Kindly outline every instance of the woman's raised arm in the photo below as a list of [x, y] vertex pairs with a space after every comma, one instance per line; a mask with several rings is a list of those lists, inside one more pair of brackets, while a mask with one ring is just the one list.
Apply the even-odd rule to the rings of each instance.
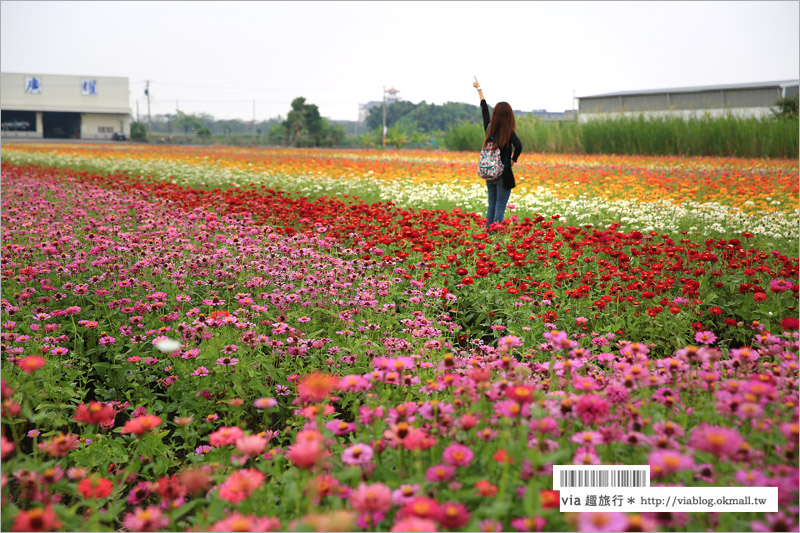
[[473, 85], [477, 90], [481, 101], [485, 99], [483, 95], [482, 91], [476, 77], [474, 77], [475, 81], [474, 81]]

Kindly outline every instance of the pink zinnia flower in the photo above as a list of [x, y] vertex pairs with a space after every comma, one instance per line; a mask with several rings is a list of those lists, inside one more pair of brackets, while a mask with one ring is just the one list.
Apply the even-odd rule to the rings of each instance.
[[367, 445], [357, 443], [344, 450], [342, 454], [342, 461], [347, 464], [355, 466], [359, 466], [368, 463], [372, 460], [374, 453], [373, 449]]
[[349, 496], [350, 505], [357, 511], [365, 513], [382, 513], [388, 511], [392, 505], [392, 492], [390, 488], [384, 484], [378, 483], [368, 484], [361, 482], [356, 489], [351, 492]]
[[445, 464], [439, 464], [430, 467], [426, 473], [426, 479], [431, 482], [442, 482], [451, 480], [455, 475], [455, 470], [452, 466]]
[[339, 420], [334, 419], [329, 421], [325, 424], [326, 428], [338, 436], [344, 435], [348, 433], [354, 432], [356, 429], [356, 424], [352, 422], [347, 422]]
[[770, 287], [773, 292], [781, 292], [792, 289], [792, 282], [780, 278], [776, 279], [770, 281]]
[[227, 445], [235, 444], [237, 440], [244, 436], [244, 432], [239, 427], [234, 426], [230, 427], [223, 427], [209, 435], [209, 444], [214, 447], [219, 447]]
[[721, 458], [727, 458], [733, 456], [738, 450], [740, 446], [744, 441], [740, 434], [734, 429], [721, 426], [711, 426], [703, 422], [700, 425], [694, 428], [689, 438], [688, 446], [697, 450], [709, 452]]
[[259, 398], [254, 401], [254, 407], [258, 409], [269, 409], [276, 406], [278, 402], [275, 398]]
[[324, 446], [321, 434], [315, 431], [302, 431], [298, 433], [296, 442], [289, 447], [285, 454], [287, 458], [300, 468], [309, 469], [319, 462], [326, 454], [326, 450]]
[[408, 517], [413, 516], [430, 520], [439, 521], [441, 510], [439, 503], [432, 499], [423, 497], [417, 497], [405, 504], [399, 513], [404, 517]]
[[512, 520], [511, 523], [512, 527], [518, 531], [525, 532], [537, 532], [542, 531], [547, 521], [541, 516], [535, 516], [533, 517], [517, 518]]
[[693, 459], [676, 451], [670, 450], [653, 450], [648, 457], [648, 464], [650, 465], [651, 475], [655, 478], [668, 475], [680, 470], [691, 469], [694, 465]]
[[607, 400], [601, 396], [593, 394], [586, 394], [580, 397], [574, 409], [580, 419], [584, 425], [592, 425], [604, 422], [608, 416], [609, 412], [609, 405]]
[[456, 529], [464, 527], [469, 522], [471, 515], [464, 504], [456, 502], [447, 502], [441, 505], [441, 515], [440, 522], [442, 526], [448, 529]]
[[146, 532], [155, 531], [166, 528], [170, 522], [169, 518], [163, 515], [161, 510], [158, 506], [152, 505], [143, 510], [141, 507], [136, 507], [132, 512], [127, 514], [123, 519], [122, 523], [125, 528], [131, 531], [139, 531]]
[[15, 449], [15, 443], [6, 439], [4, 435], [0, 437], [0, 458], [5, 459], [11, 455], [12, 455]]
[[136, 435], [141, 435], [150, 431], [162, 423], [162, 419], [156, 415], [142, 415], [127, 421], [121, 431], [121, 434], [132, 433]]
[[338, 388], [344, 391], [357, 392], [364, 392], [372, 388], [372, 384], [360, 375], [351, 374], [345, 376], [339, 381]]
[[244, 436], [238, 439], [235, 444], [237, 450], [249, 456], [255, 456], [261, 453], [265, 450], [267, 443], [267, 439], [258, 435], [251, 435], [247, 436]]
[[578, 529], [583, 532], [613, 532], [626, 531], [628, 524], [628, 518], [626, 514], [619, 512], [600, 513], [590, 512], [585, 512], [580, 514], [578, 521]]
[[603, 439], [602, 435], [598, 432], [594, 431], [583, 431], [573, 435], [570, 439], [571, 442], [575, 442], [587, 446], [603, 443]]
[[211, 525], [209, 532], [216, 532], [247, 531], [259, 531], [263, 532], [278, 531], [281, 529], [281, 523], [279, 519], [271, 517], [259, 517], [255, 515], [242, 515], [239, 511], [234, 511], [231, 515], [224, 519], [218, 521]]
[[602, 463], [593, 447], [579, 447], [576, 451], [575, 455], [573, 459], [573, 464], [578, 465], [598, 465]]
[[708, 345], [713, 344], [717, 339], [713, 332], [707, 331], [702, 331], [696, 333], [694, 337], [695, 341], [700, 343]]
[[395, 505], [403, 505], [413, 500], [421, 487], [417, 484], [412, 485], [404, 484], [392, 492], [392, 500]]
[[451, 465], [460, 467], [461, 466], [467, 466], [472, 461], [474, 454], [471, 449], [461, 444], [456, 443], [448, 446], [443, 452], [443, 458], [445, 462]]
[[738, 484], [746, 486], [767, 486], [769, 479], [764, 473], [758, 470], [737, 470], [734, 475], [734, 479]]
[[390, 530], [390, 532], [438, 532], [436, 522], [429, 519], [421, 518], [414, 516], [409, 516], [397, 520]]
[[233, 504], [237, 504], [246, 499], [265, 481], [265, 475], [258, 470], [251, 468], [237, 471], [232, 474], [224, 481], [219, 490], [219, 497]]

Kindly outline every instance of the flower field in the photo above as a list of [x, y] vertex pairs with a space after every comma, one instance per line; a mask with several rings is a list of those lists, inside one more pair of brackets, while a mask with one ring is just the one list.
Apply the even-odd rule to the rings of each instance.
[[[700, 531], [798, 531], [798, 161], [701, 158], [522, 154], [506, 222], [487, 231], [481, 219], [485, 192], [475, 175], [475, 154], [460, 153], [6, 144], [2, 154], [2, 529], [20, 531], [68, 530], [201, 531]], [[653, 486], [778, 486], [779, 513], [583, 513], [561, 513], [552, 478], [553, 464], [649, 464]]]

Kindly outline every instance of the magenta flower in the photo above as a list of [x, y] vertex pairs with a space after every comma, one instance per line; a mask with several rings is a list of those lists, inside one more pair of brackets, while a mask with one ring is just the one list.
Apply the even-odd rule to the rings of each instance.
[[741, 444], [745, 442], [739, 433], [734, 429], [721, 426], [711, 426], [703, 422], [695, 427], [690, 435], [688, 445], [691, 448], [711, 453], [721, 458], [730, 458], [737, 452]]
[[542, 531], [546, 523], [545, 517], [537, 516], [532, 517], [528, 517], [512, 519], [511, 526], [516, 530], [522, 532], [537, 532]]
[[204, 366], [200, 366], [191, 373], [191, 376], [202, 377], [208, 376], [209, 374], [209, 370]]
[[581, 421], [585, 425], [592, 425], [604, 422], [607, 418], [609, 414], [609, 404], [607, 400], [601, 396], [593, 394], [584, 394], [580, 398], [575, 406], [575, 411]]
[[426, 479], [431, 482], [442, 482], [451, 480], [455, 475], [455, 470], [452, 466], [445, 464], [439, 464], [430, 467], [426, 473]]
[[702, 331], [696, 333], [694, 337], [695, 341], [702, 344], [709, 345], [714, 343], [717, 339], [713, 332], [707, 331]]
[[590, 446], [582, 446], [577, 449], [573, 460], [573, 464], [578, 465], [598, 465], [603, 463], [599, 458], [595, 449]]
[[680, 470], [692, 469], [694, 462], [692, 458], [672, 450], [653, 450], [648, 457], [648, 463], [650, 466], [651, 476], [654, 478], [665, 476]]
[[446, 463], [457, 467], [466, 466], [472, 461], [474, 454], [471, 449], [463, 445], [455, 443], [448, 446], [443, 452], [443, 458]]

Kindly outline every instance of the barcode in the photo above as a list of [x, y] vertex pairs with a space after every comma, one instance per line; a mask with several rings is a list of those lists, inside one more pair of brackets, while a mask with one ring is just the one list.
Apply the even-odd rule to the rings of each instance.
[[638, 469], [623, 469], [611, 467], [601, 468], [582, 467], [578, 468], [566, 468], [562, 466], [554, 468], [554, 488], [570, 488], [577, 488], [586, 487], [590, 488], [601, 487], [613, 487], [617, 488], [632, 487], [649, 487], [649, 467]]

